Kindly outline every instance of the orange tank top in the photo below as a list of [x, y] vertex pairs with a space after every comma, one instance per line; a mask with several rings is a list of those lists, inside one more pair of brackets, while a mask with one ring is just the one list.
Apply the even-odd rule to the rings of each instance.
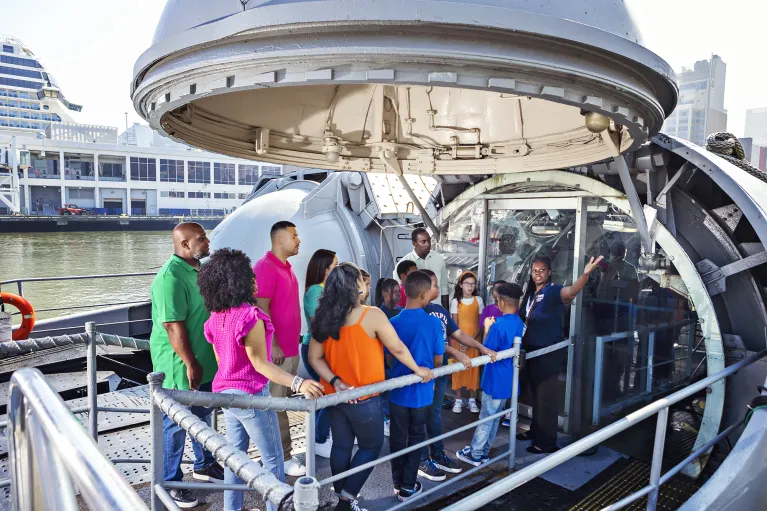
[[473, 302], [469, 305], [463, 304], [462, 300], [458, 298], [458, 319], [457, 323], [462, 331], [472, 337], [476, 336], [476, 335], [479, 330], [479, 303], [475, 296]]
[[[340, 339], [329, 338], [323, 344], [325, 358], [328, 365], [335, 375], [339, 376], [348, 386], [359, 387], [379, 382], [385, 381], [384, 358], [384, 346], [378, 338], [370, 337], [362, 326], [362, 322], [370, 307], [365, 307], [365, 309], [357, 322], [353, 325], [340, 327]], [[334, 387], [324, 380], [321, 380], [326, 394], [331, 394], [336, 392]]]

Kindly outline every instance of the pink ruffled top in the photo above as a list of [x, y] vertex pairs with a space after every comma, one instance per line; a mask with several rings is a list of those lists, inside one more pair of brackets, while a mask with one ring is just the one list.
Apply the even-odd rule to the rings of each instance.
[[205, 323], [204, 330], [206, 339], [213, 345], [219, 360], [218, 371], [213, 381], [213, 391], [218, 392], [230, 389], [236, 389], [252, 394], [260, 392], [269, 382], [267, 378], [255, 370], [245, 350], [244, 339], [259, 320], [264, 321], [267, 358], [271, 362], [271, 350], [274, 328], [268, 315], [256, 306], [244, 303], [237, 307], [221, 312], [213, 312]]

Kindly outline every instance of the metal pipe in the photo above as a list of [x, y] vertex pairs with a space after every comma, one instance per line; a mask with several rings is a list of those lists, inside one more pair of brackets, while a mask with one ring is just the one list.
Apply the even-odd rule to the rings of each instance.
[[642, 242], [642, 246], [644, 254], [651, 254], [653, 251], [653, 242], [649, 230], [642, 205], [630, 175], [629, 169], [623, 156], [619, 156], [614, 158], [613, 162], [618, 171], [619, 176], [625, 193], [630, 205], [632, 217], [635, 223]]
[[176, 503], [165, 488], [158, 484], [154, 484], [152, 487], [152, 493], [157, 495], [160, 504], [157, 509], [161, 511], [163, 505], [170, 511], [181, 511], [181, 509]]
[[316, 478], [316, 460], [315, 456], [316, 442], [316, 416], [317, 412], [316, 407], [316, 401], [312, 400], [310, 409], [307, 413], [306, 442], [306, 475], [312, 478]]
[[658, 414], [657, 419], [652, 461], [650, 476], [650, 484], [653, 488], [649, 494], [646, 507], [647, 511], [656, 511], [659, 489], [659, 482], [662, 469], [663, 455], [668, 418], [669, 408], [663, 408]]
[[526, 354], [525, 359], [527, 360], [539, 357], [564, 348], [568, 347], [572, 344], [570, 339], [566, 339], [566, 340], [528, 353]]
[[592, 425], [597, 426], [601, 417], [602, 378], [602, 370], [604, 354], [604, 337], [600, 336], [597, 336], [595, 342], [596, 349], [594, 379], [594, 390], [592, 410]]
[[677, 465], [661, 476], [659, 483], [660, 485], [664, 484], [673, 477], [680, 472], [690, 463], [728, 435], [735, 429], [740, 426], [743, 425], [744, 421], [740, 421], [730, 426], [699, 449], [694, 452]]
[[[54, 452], [49, 440], [41, 428], [37, 416], [30, 414], [27, 421], [29, 439], [33, 455], [33, 477], [36, 477], [35, 500], [29, 503], [27, 509], [37, 509], [41, 507], [48, 510], [77, 511], [78, 507], [72, 481], [60, 458]], [[41, 494], [43, 502], [37, 502], [37, 496]], [[49, 481], [56, 481], [56, 484], [44, 484]]]
[[161, 486], [164, 481], [164, 459], [163, 436], [163, 414], [155, 402], [155, 394], [160, 391], [165, 377], [164, 373], [153, 372], [147, 375], [149, 386], [150, 408], [150, 472], [151, 476], [150, 495], [150, 503], [151, 511], [162, 511], [162, 496], [155, 490], [158, 486], [162, 488]]
[[742, 368], [762, 358], [767, 354], [767, 349], [753, 354], [717, 373], [701, 380], [663, 399], [658, 400], [595, 432], [567, 446], [520, 471], [516, 472], [497, 482], [484, 488], [464, 499], [446, 508], [450, 511], [456, 511], [464, 509], [477, 509], [487, 504], [540, 475], [570, 459], [644, 420], [660, 411], [697, 393], [716, 382], [738, 371]]
[[143, 276], [153, 276], [157, 274], [157, 272], [138, 272], [136, 273], [114, 274], [82, 275], [78, 276], [47, 277], [43, 277], [20, 279], [15, 279], [3, 281], [0, 281], [0, 285], [22, 282], [45, 282], [54, 281], [77, 280], [89, 279], [112, 278]]
[[231, 484], [221, 483], [199, 482], [171, 481], [165, 481], [163, 484], [164, 488], [169, 489], [183, 489], [194, 490], [217, 491], [235, 490], [242, 491], [258, 491], [254, 488], [252, 488], [244, 484]]
[[266, 470], [259, 464], [255, 462], [245, 453], [231, 446], [226, 439], [188, 409], [175, 400], [164, 390], [159, 389], [154, 392], [152, 398], [153, 402], [172, 420], [188, 432], [190, 436], [216, 457], [217, 461], [230, 469], [249, 486], [258, 490], [265, 499], [278, 506], [283, 498], [292, 492], [292, 487], [278, 480], [271, 472]]
[[517, 350], [517, 354], [512, 359], [513, 370], [512, 381], [511, 408], [510, 426], [509, 433], [510, 438], [509, 443], [510, 446], [509, 451], [508, 466], [509, 472], [513, 472], [515, 467], [516, 443], [516, 436], [518, 416], [519, 370], [520, 372], [519, 356], [519, 350], [521, 346], [521, 337], [514, 337], [514, 346]]
[[150, 409], [136, 408], [123, 408], [101, 407], [97, 407], [98, 412], [121, 413], [136, 413], [147, 414], [151, 413]]
[[[61, 398], [48, 384], [39, 370], [32, 368], [17, 370], [12, 376], [9, 391], [9, 454], [12, 468], [28, 455], [30, 446], [19, 440], [25, 433], [26, 417], [34, 415], [50, 447], [61, 461], [90, 509], [107, 509], [119, 511], [133, 511], [146, 509], [145, 504], [116, 469], [103, 455], [94, 441], [88, 437], [81, 424], [64, 404]], [[32, 481], [24, 478], [25, 472], [11, 471], [14, 493], [24, 495], [23, 485]]]
[[480, 225], [479, 240], [478, 266], [477, 271], [478, 281], [477, 286], [485, 303], [489, 302], [487, 290], [488, 281], [487, 272], [487, 255], [488, 233], [488, 200], [482, 199], [480, 202], [480, 210], [479, 227]]
[[611, 505], [600, 510], [603, 511], [615, 511], [621, 509], [626, 506], [638, 500], [646, 495], [651, 492], [655, 488], [651, 485], [648, 485], [640, 490], [626, 497]]
[[97, 377], [96, 344], [95, 340], [96, 336], [95, 326], [95, 322], [88, 322], [85, 324], [86, 336], [86, 359], [87, 383], [87, 396], [89, 412], [88, 425], [89, 433], [94, 440], [98, 442], [98, 430]]

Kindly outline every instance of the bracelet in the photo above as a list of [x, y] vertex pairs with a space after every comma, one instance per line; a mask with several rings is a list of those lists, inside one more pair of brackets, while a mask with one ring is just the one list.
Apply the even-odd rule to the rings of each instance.
[[293, 393], [298, 393], [302, 384], [303, 384], [304, 380], [304, 379], [296, 375], [291, 385], [291, 389]]
[[331, 386], [335, 387], [335, 382], [341, 378], [338, 376], [334, 376], [329, 382]]

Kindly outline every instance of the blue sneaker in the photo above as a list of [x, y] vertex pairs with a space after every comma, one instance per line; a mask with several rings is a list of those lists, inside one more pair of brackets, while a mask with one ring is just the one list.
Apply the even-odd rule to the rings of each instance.
[[467, 446], [460, 450], [456, 452], [456, 457], [462, 461], [463, 461], [474, 466], [480, 466], [483, 462], [481, 458], [479, 459], [473, 457], [472, 455], [471, 448]]

